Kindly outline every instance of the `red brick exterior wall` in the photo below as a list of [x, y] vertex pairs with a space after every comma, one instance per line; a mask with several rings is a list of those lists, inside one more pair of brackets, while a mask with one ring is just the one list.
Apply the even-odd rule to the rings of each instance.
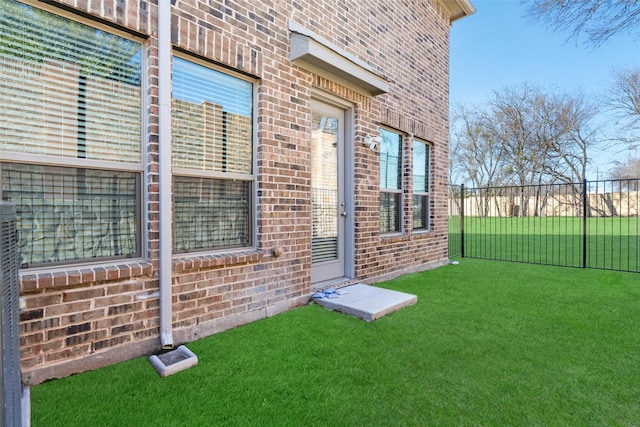
[[[323, 0], [274, 1], [242, 0], [231, 3], [214, 0], [174, 0], [172, 8], [172, 40], [175, 47], [258, 78], [257, 100], [256, 189], [257, 240], [255, 250], [226, 255], [173, 257], [173, 322], [175, 343], [186, 342], [304, 304], [310, 297], [311, 240], [310, 161], [311, 98], [314, 87], [354, 103], [355, 161], [353, 191], [355, 195], [355, 280], [371, 283], [406, 272], [440, 265], [447, 260], [447, 166], [449, 18], [436, 0], [409, 0], [404, 2]], [[158, 270], [159, 256], [157, 20], [157, 2], [142, 0], [63, 0], [61, 13], [79, 11], [89, 23], [88, 15], [144, 36], [147, 61], [145, 191], [145, 259], [108, 265], [21, 272], [21, 292], [27, 305], [21, 321], [22, 367], [26, 383], [34, 383], [159, 350]], [[295, 21], [366, 64], [390, 82], [389, 93], [373, 97], [366, 96], [297, 67], [289, 59], [290, 41], [289, 20]], [[366, 135], [377, 135], [382, 124], [403, 133], [404, 233], [394, 237], [379, 236], [379, 154], [362, 144]], [[411, 143], [413, 136], [431, 143], [431, 231], [419, 233], [411, 231]], [[282, 256], [274, 256], [274, 248], [282, 248]]]

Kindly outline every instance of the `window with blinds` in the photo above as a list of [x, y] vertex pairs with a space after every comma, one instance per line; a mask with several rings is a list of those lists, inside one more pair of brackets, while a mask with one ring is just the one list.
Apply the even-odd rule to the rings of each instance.
[[380, 147], [380, 233], [401, 232], [401, 209], [402, 175], [401, 171], [402, 163], [402, 136], [398, 133], [381, 127], [380, 132], [381, 141]]
[[2, 162], [2, 198], [16, 204], [21, 238], [19, 243], [23, 267], [52, 263], [84, 262], [97, 259], [139, 256], [139, 184], [142, 167], [141, 142], [141, 44], [103, 29], [95, 28], [62, 16], [11, 0], [0, 0], [0, 117], [0, 151], [6, 160]]
[[430, 190], [429, 181], [430, 146], [425, 142], [418, 140], [413, 140], [413, 230], [427, 230], [429, 227], [429, 194]]
[[181, 57], [173, 57], [172, 129], [172, 164], [174, 172], [174, 252], [181, 253], [197, 250], [215, 250], [251, 246], [253, 166], [253, 83]]

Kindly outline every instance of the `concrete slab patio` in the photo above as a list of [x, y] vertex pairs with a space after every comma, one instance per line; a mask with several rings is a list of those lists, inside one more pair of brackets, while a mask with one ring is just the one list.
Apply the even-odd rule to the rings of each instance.
[[363, 284], [355, 284], [339, 289], [338, 293], [329, 298], [313, 298], [316, 303], [330, 310], [341, 312], [364, 320], [368, 322], [372, 321], [411, 305], [417, 303], [417, 296], [401, 292]]

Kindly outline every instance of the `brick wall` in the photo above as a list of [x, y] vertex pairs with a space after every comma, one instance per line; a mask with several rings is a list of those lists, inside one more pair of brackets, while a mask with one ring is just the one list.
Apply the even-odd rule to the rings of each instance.
[[[355, 141], [353, 191], [355, 195], [355, 279], [371, 283], [405, 272], [443, 264], [447, 257], [447, 148], [449, 19], [435, 0], [408, 0], [403, 2], [326, 0], [274, 1], [241, 0], [229, 5], [224, 1], [177, 0], [173, 2], [172, 39], [176, 48], [257, 78], [256, 185], [257, 240], [254, 250], [224, 254], [173, 257], [173, 312], [174, 340], [185, 342], [283, 311], [306, 302], [310, 294], [311, 242], [311, 98], [314, 87], [352, 103]], [[156, 3], [143, 0], [64, 0], [65, 5], [146, 37], [145, 50], [146, 59], [145, 164], [145, 237], [144, 260], [46, 271], [22, 271], [22, 293], [28, 305], [21, 322], [22, 360], [26, 381], [34, 383], [147, 353], [158, 349], [158, 257], [159, 253], [157, 48]], [[389, 93], [372, 98], [296, 67], [289, 61], [289, 19], [300, 24], [366, 64], [390, 82]], [[404, 234], [388, 237], [379, 235], [379, 155], [362, 144], [366, 135], [377, 135], [382, 124], [403, 133]], [[411, 140], [415, 136], [431, 143], [431, 231], [418, 233], [411, 230]]]

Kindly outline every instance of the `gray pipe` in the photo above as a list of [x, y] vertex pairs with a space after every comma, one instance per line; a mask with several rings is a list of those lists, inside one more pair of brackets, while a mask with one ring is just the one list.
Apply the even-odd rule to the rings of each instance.
[[159, 293], [160, 337], [163, 348], [173, 348], [172, 325], [172, 245], [172, 200], [171, 193], [172, 189], [171, 140], [171, 57], [172, 53], [171, 38], [171, 0], [158, 0], [158, 56], [159, 142], [159, 240]]

